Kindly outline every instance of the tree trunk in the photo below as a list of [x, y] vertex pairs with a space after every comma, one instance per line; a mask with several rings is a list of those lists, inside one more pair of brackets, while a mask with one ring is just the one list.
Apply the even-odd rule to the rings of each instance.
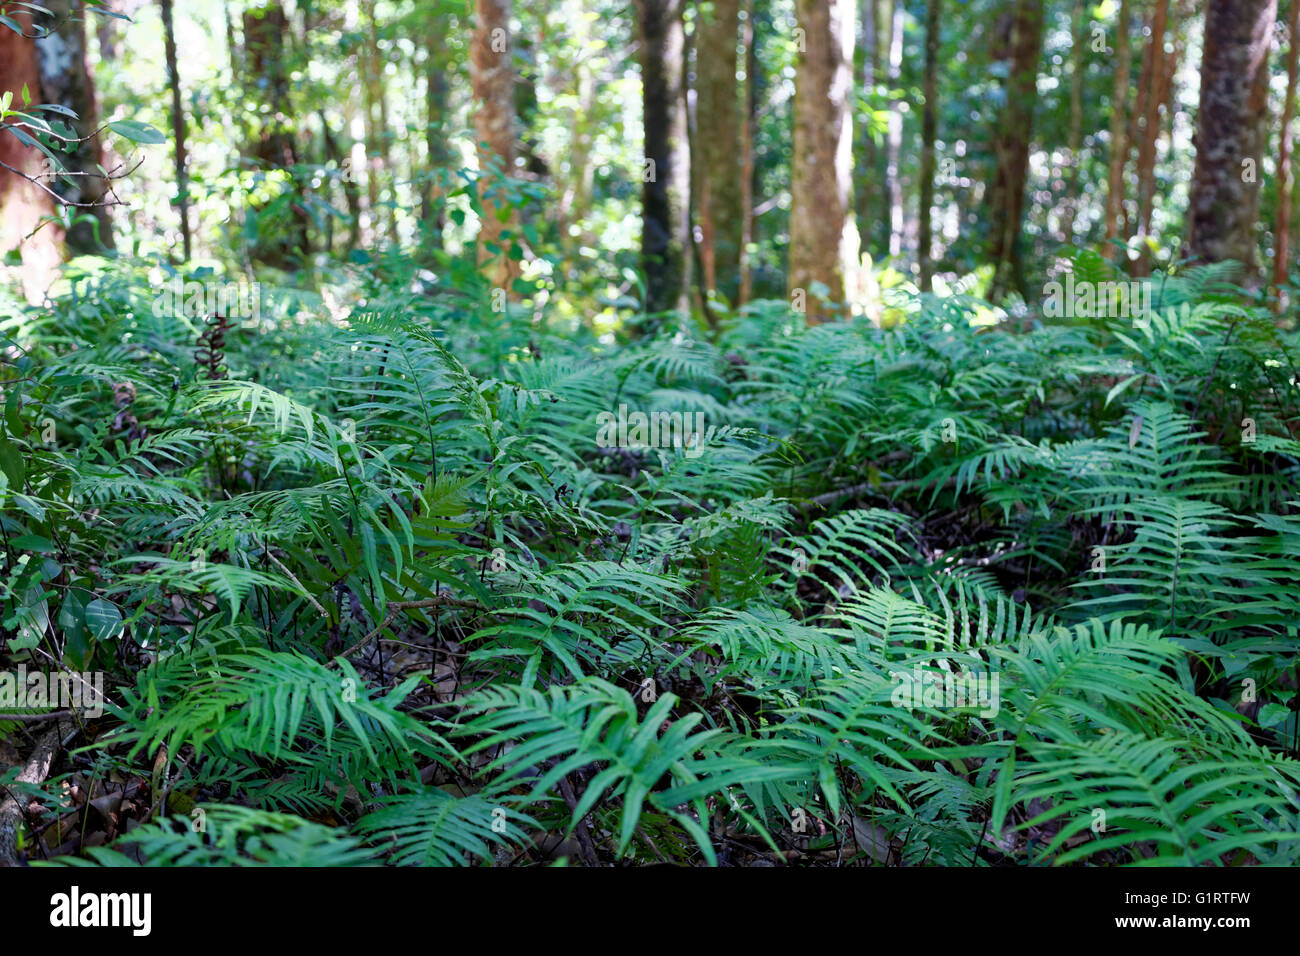
[[991, 213], [991, 258], [996, 267], [990, 295], [997, 302], [1012, 287], [1025, 293], [1020, 246], [1029, 155], [1037, 93], [1037, 74], [1044, 29], [1044, 8], [1037, 0], [1015, 0], [1011, 30], [1010, 59], [1005, 106], [995, 138], [995, 154], [998, 164], [992, 196]]
[[684, 70], [685, 37], [683, 19], [683, 0], [637, 0], [641, 37], [644, 132], [642, 265], [646, 278], [646, 312], [687, 311], [690, 285], [690, 158]]
[[851, 123], [849, 103], [852, 82], [853, 6], [850, 0], [796, 0], [797, 25], [803, 29], [806, 50], [798, 56], [795, 85], [788, 284], [793, 297], [803, 290], [809, 323], [824, 321], [831, 316], [812, 289], [814, 282], [824, 286], [830, 303], [842, 307], [846, 302], [846, 274], [857, 265], [857, 236], [850, 213]]
[[[560, 202], [556, 217], [562, 241], [570, 251], [582, 245], [592, 245], [597, 237], [591, 236], [587, 218], [591, 213], [594, 185], [592, 154], [594, 144], [593, 131], [598, 106], [596, 80], [589, 57], [580, 53], [572, 68], [572, 77], [566, 81], [562, 68], [557, 68], [554, 82], [574, 91], [574, 105], [568, 116], [572, 135], [568, 172], [562, 185]], [[569, 36], [576, 50], [585, 51], [590, 47], [592, 22], [582, 0], [564, 0]], [[578, 227], [581, 231], [571, 237], [571, 227]], [[558, 172], [564, 168], [561, 163]]]
[[1244, 264], [1249, 274], [1254, 272], [1256, 264], [1255, 226], [1259, 207], [1259, 169], [1267, 107], [1267, 74], [1270, 43], [1278, 0], [1208, 0], [1196, 136], [1196, 159], [1189, 203], [1188, 253], [1205, 261], [1235, 260]]
[[[890, 257], [897, 257], [901, 254], [904, 225], [903, 192], [900, 167], [903, 121], [899, 98], [891, 96], [888, 126], [886, 179], [887, 185], [889, 235], [888, 248]], [[904, 33], [904, 0], [892, 0], [890, 19], [891, 27], [889, 51], [889, 82], [892, 90], [897, 90], [900, 86]]]
[[701, 254], [703, 290], [719, 292], [729, 303], [736, 303], [739, 291], [739, 274], [743, 224], [742, 197], [742, 106], [737, 79], [738, 62], [739, 0], [713, 0], [710, 8], [701, 8], [696, 45], [697, 83], [696, 119], [698, 155], [695, 167], [699, 193], [696, 204], [702, 236]]
[[[326, 112], [323, 108], [319, 113], [324, 151], [325, 155], [340, 171], [341, 184], [348, 213], [348, 233], [347, 248], [349, 252], [357, 247], [360, 241], [361, 202], [354, 169], [349, 155], [345, 154], [329, 123]], [[328, 251], [333, 250], [333, 216], [326, 218], [326, 235], [324, 248]]]
[[1130, 11], [1129, 0], [1121, 0], [1118, 16], [1115, 48], [1116, 66], [1111, 104], [1107, 193], [1104, 222], [1106, 244], [1102, 254], [1109, 259], [1114, 259], [1116, 250], [1112, 241], [1118, 238], [1123, 201], [1125, 197], [1124, 182], [1124, 171], [1128, 154], [1125, 120], [1128, 106], [1131, 53], [1129, 38]]
[[[245, 87], [249, 95], [269, 106], [269, 116], [248, 151], [265, 168], [291, 171], [298, 161], [298, 151], [291, 119], [295, 114], [289, 99], [289, 73], [284, 50], [285, 39], [289, 34], [289, 19], [278, 2], [270, 2], [245, 10], [242, 21], [246, 64]], [[308, 249], [308, 216], [302, 202], [301, 185], [295, 178], [288, 187], [290, 193], [287, 216], [283, 224], [273, 223], [269, 235], [259, 228], [258, 239], [249, 256], [280, 269], [297, 268]], [[258, 84], [259, 79], [265, 79], [265, 90]]]
[[931, 209], [934, 193], [935, 148], [937, 117], [937, 65], [941, 0], [928, 0], [926, 14], [924, 97], [925, 101], [922, 122], [922, 140], [920, 164], [920, 180], [918, 243], [918, 260], [920, 288], [923, 292], [931, 291], [933, 264]]
[[1300, 0], [1291, 0], [1288, 22], [1287, 83], [1279, 138], [1278, 195], [1274, 234], [1275, 251], [1272, 282], [1277, 294], [1277, 309], [1280, 315], [1287, 308], [1286, 293], [1293, 180], [1292, 167], [1292, 153], [1293, 145], [1291, 127], [1294, 112], [1298, 67], [1300, 61]]
[[[19, 249], [22, 263], [20, 277], [25, 296], [33, 305], [43, 300], [63, 257], [63, 230], [52, 224], [44, 225], [33, 235], [41, 218], [54, 213], [54, 202], [48, 193], [13, 170], [34, 178], [46, 171], [45, 158], [39, 151], [23, 144], [9, 132], [0, 129], [0, 161], [10, 168], [0, 167], [0, 254]], [[23, 109], [22, 89], [25, 85], [33, 96], [32, 105], [39, 95], [40, 83], [35, 42], [0, 24], [0, 94], [12, 92], [12, 109]], [[29, 37], [34, 32], [30, 14], [19, 8], [8, 13]]]
[[[857, 228], [863, 248], [869, 251], [877, 248], [875, 240], [879, 232], [877, 211], [874, 207], [878, 203], [879, 152], [871, 122], [865, 119], [855, 127], [855, 158], [857, 162], [853, 187], [854, 200]], [[864, 53], [861, 83], [863, 92], [869, 96], [875, 91], [880, 63], [880, 21], [878, 0], [862, 0], [860, 15], [861, 25], [860, 40]]]
[[377, 45], [377, 26], [375, 20], [375, 0], [370, 0], [364, 6], [366, 41], [362, 44], [360, 57], [363, 124], [366, 158], [366, 206], [368, 234], [378, 238], [381, 228], [380, 202], [381, 198], [381, 174], [385, 165], [383, 136], [385, 129], [380, 116], [380, 106], [384, 98], [381, 57]]
[[745, 0], [746, 15], [741, 29], [743, 49], [745, 53], [745, 79], [743, 95], [744, 110], [741, 132], [741, 251], [739, 267], [740, 281], [737, 304], [744, 304], [752, 298], [753, 275], [749, 250], [755, 236], [754, 195], [755, 190], [754, 133], [756, 124], [757, 98], [756, 72], [759, 68], [754, 40], [754, 27], [755, 9], [754, 0]]
[[191, 237], [188, 219], [188, 190], [186, 170], [186, 126], [181, 97], [173, 22], [172, 0], [160, 0], [164, 37], [165, 59], [171, 98], [171, 116], [174, 145], [174, 165], [177, 187], [177, 203], [183, 246], [184, 261], [188, 262], [192, 258]]
[[512, 282], [519, 274], [517, 262], [509, 258], [509, 241], [503, 233], [513, 228], [513, 217], [499, 177], [489, 171], [494, 164], [508, 178], [514, 169], [516, 141], [514, 126], [515, 109], [514, 76], [509, 30], [510, 0], [476, 0], [476, 22], [472, 38], [470, 72], [475, 101], [474, 127], [478, 142], [479, 194], [483, 215], [478, 241], [480, 262], [493, 261], [488, 274], [494, 286], [504, 289], [510, 296]]
[[36, 87], [31, 88], [32, 97], [42, 102], [64, 106], [77, 114], [77, 120], [66, 120], [76, 138], [88, 137], [60, 156], [63, 166], [73, 175], [71, 179], [57, 179], [50, 185], [59, 195], [70, 202], [98, 204], [91, 208], [77, 209], [78, 219], [67, 232], [68, 251], [75, 253], [94, 253], [114, 248], [110, 215], [106, 200], [109, 183], [98, 173], [104, 159], [99, 135], [93, 135], [98, 127], [98, 108], [87, 58], [85, 17], [80, 5], [72, 0], [49, 0], [43, 4], [53, 15], [53, 20], [43, 16], [37, 17], [36, 23], [54, 27], [50, 35], [35, 42], [40, 79], [39, 94]]
[[1074, 240], [1074, 227], [1081, 199], [1079, 183], [1081, 167], [1083, 105], [1082, 100], [1083, 76], [1083, 52], [1086, 41], [1086, 0], [1076, 0], [1072, 30], [1070, 100], [1070, 123], [1068, 137], [1069, 163], [1065, 200], [1062, 216], [1062, 237], [1064, 242], [1072, 244]]
[[[453, 159], [446, 143], [451, 132], [448, 83], [439, 57], [442, 31], [438, 18], [431, 14], [426, 46], [425, 80], [426, 84], [426, 159], [430, 172], [450, 165]], [[442, 191], [437, 179], [431, 178], [423, 189], [421, 217], [429, 250], [442, 249], [442, 235], [445, 224], [445, 210], [436, 205]]]
[[[379, 25], [376, 13], [376, 3], [372, 2], [369, 7], [368, 14], [369, 45], [371, 53], [371, 69], [367, 76], [368, 93], [374, 114], [374, 124], [369, 130], [374, 139], [374, 151], [371, 156], [371, 168], [386, 180], [389, 190], [386, 212], [388, 234], [394, 242], [397, 238], [397, 174], [393, 167], [389, 135], [390, 130], [387, 91], [384, 76], [385, 57], [379, 46]], [[376, 214], [375, 224], [377, 232], [379, 219]]]
[[1150, 273], [1151, 251], [1148, 244], [1154, 203], [1156, 147], [1161, 126], [1160, 112], [1168, 93], [1168, 59], [1164, 50], [1164, 44], [1168, 12], [1168, 0], [1157, 0], [1151, 19], [1151, 35], [1143, 71], [1144, 102], [1145, 106], [1142, 128], [1139, 133], [1136, 173], [1138, 192], [1137, 234], [1139, 241], [1139, 253], [1133, 269], [1133, 275], [1144, 276]]

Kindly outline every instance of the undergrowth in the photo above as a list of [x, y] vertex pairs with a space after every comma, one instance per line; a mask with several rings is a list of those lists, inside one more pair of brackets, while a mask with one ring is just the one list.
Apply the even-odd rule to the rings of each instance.
[[[1295, 340], [1231, 286], [1228, 266], [1158, 278], [1152, 311], [1131, 318], [973, 322], [987, 308], [968, 296], [900, 298], [907, 319], [886, 330], [860, 319], [810, 327], [783, 302], [755, 302], [711, 331], [660, 319], [605, 340], [514, 303], [497, 312], [488, 288], [447, 296], [393, 277], [367, 283], [349, 315], [287, 291], [266, 320], [231, 324], [154, 317], [149, 284], [125, 266], [74, 280], [66, 295], [5, 323], [0, 486], [5, 665], [106, 671], [111, 705], [105, 717], [81, 722], [73, 752], [39, 791], [41, 811], [28, 813], [28, 858], [75, 864], [408, 865], [649, 862], [736, 863], [770, 855], [814, 864], [1297, 864], [1300, 811], [1295, 651], [1300, 613], [1300, 447]], [[89, 813], [66, 796], [72, 781], [147, 779], [141, 820], [102, 847], [48, 838]], [[654, 447], [601, 446], [601, 423], [621, 408], [708, 423]], [[1078, 255], [1077, 276], [1107, 279], [1099, 259]], [[8, 721], [0, 736], [21, 740], [28, 725]], [[990, 691], [953, 703], [952, 686]]]

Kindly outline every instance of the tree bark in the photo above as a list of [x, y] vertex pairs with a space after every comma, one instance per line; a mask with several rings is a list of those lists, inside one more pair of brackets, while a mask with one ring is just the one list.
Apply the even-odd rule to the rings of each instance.
[[719, 292], [731, 304], [736, 302], [740, 288], [739, 274], [743, 224], [742, 195], [742, 105], [737, 78], [738, 62], [739, 0], [712, 0], [711, 6], [700, 8], [696, 46], [697, 81], [696, 138], [698, 153], [696, 165], [697, 211], [702, 237], [701, 253], [703, 290]]
[[[36, 149], [23, 144], [10, 132], [0, 129], [0, 161], [12, 169], [0, 168], [0, 253], [19, 250], [22, 264], [19, 274], [26, 299], [34, 304], [42, 301], [63, 258], [63, 236], [61, 228], [52, 224], [44, 225], [33, 235], [41, 218], [54, 213], [54, 201], [46, 192], [11, 169], [36, 178], [46, 171], [45, 157]], [[0, 25], [0, 93], [12, 92], [11, 109], [23, 109], [22, 88], [26, 86], [34, 104], [40, 100], [40, 82], [35, 41], [20, 36], [4, 25]], [[9, 14], [29, 38], [33, 33], [31, 14], [17, 8]]]
[[745, 0], [745, 16], [742, 26], [742, 48], [745, 54], [745, 80], [743, 92], [744, 111], [741, 132], [741, 250], [739, 268], [741, 282], [736, 305], [742, 305], [752, 298], [753, 272], [751, 266], [749, 249], [755, 235], [754, 197], [755, 187], [754, 134], [757, 118], [757, 93], [756, 72], [759, 68], [754, 40], [755, 0]]
[[[876, 238], [879, 232], [876, 206], [878, 193], [876, 186], [880, 176], [878, 148], [871, 122], [865, 119], [855, 126], [855, 158], [857, 165], [853, 187], [855, 214], [862, 248], [869, 250], [876, 249]], [[862, 0], [860, 15], [861, 26], [860, 41], [864, 51], [861, 83], [864, 94], [871, 95], [876, 87], [880, 63], [880, 21], [878, 0]]]
[[[889, 230], [888, 248], [890, 256], [896, 258], [901, 254], [904, 225], [903, 192], [900, 167], [903, 121], [899, 98], [891, 95], [887, 139], [887, 153], [885, 177], [887, 185], [887, 206]], [[903, 0], [893, 0], [890, 10], [889, 81], [891, 90], [897, 90], [900, 86], [904, 34], [903, 21], [905, 11]]]
[[683, 0], [636, 0], [641, 34], [644, 138], [642, 266], [646, 279], [646, 312], [687, 311], [690, 283], [690, 157], [684, 71], [685, 33], [683, 19]]
[[509, 258], [509, 241], [504, 234], [513, 227], [513, 217], [500, 179], [488, 171], [494, 165], [508, 178], [514, 169], [516, 142], [514, 126], [515, 109], [514, 74], [509, 30], [510, 0], [476, 0], [476, 21], [471, 44], [470, 74], [476, 106], [473, 122], [478, 143], [479, 193], [483, 216], [478, 238], [480, 263], [492, 262], [488, 274], [494, 286], [505, 289], [510, 296], [512, 282], [519, 274], [517, 262]]
[[56, 179], [50, 186], [62, 197], [71, 202], [100, 204], [90, 208], [78, 209], [77, 220], [67, 232], [67, 245], [71, 253], [95, 253], [114, 248], [109, 207], [104, 202], [110, 184], [98, 174], [104, 158], [100, 137], [94, 134], [99, 124], [98, 106], [87, 57], [85, 16], [80, 4], [69, 0], [51, 0], [43, 4], [53, 15], [52, 21], [41, 15], [35, 22], [54, 28], [49, 35], [35, 42], [40, 79], [39, 95], [36, 86], [31, 89], [33, 98], [42, 102], [64, 106], [77, 114], [77, 119], [65, 121], [77, 138], [89, 137], [60, 156], [63, 166], [73, 177]]
[[1104, 220], [1106, 244], [1102, 254], [1109, 259], [1115, 259], [1116, 248], [1112, 241], [1118, 238], [1124, 197], [1124, 173], [1128, 152], [1125, 120], [1128, 107], [1131, 54], [1129, 38], [1130, 13], [1129, 0], [1121, 0], [1118, 16], [1115, 48], [1116, 66], [1111, 104], [1107, 194]]
[[995, 155], [998, 163], [991, 203], [991, 259], [996, 267], [990, 295], [997, 302], [1012, 287], [1025, 293], [1020, 246], [1029, 155], [1037, 93], [1037, 74], [1044, 29], [1044, 8], [1037, 0], [1014, 0], [1006, 103], [995, 137]]
[[[426, 43], [425, 81], [426, 85], [426, 160], [430, 171], [450, 165], [452, 161], [451, 153], [446, 144], [450, 133], [450, 116], [448, 83], [440, 58], [442, 32], [438, 19], [442, 14], [431, 14]], [[437, 181], [431, 177], [422, 193], [422, 221], [429, 249], [433, 250], [442, 249], [442, 235], [445, 224], [445, 210], [436, 205], [442, 191]]]
[[1138, 193], [1138, 206], [1136, 230], [1139, 241], [1138, 259], [1133, 263], [1133, 274], [1139, 276], [1149, 275], [1151, 256], [1149, 241], [1154, 202], [1156, 148], [1161, 126], [1160, 112], [1166, 101], [1168, 93], [1168, 58], [1163, 50], [1168, 13], [1168, 0], [1157, 0], [1151, 18], [1151, 35], [1143, 69], [1144, 109], [1143, 124], [1139, 132], [1136, 174]]
[[934, 192], [935, 148], [937, 117], [937, 65], [941, 0], [928, 0], [926, 14], [924, 97], [925, 101], [922, 119], [922, 141], [920, 163], [920, 181], [918, 241], [918, 265], [921, 292], [931, 291], [933, 269], [932, 230], [932, 208]]
[[1274, 256], [1272, 282], [1277, 295], [1276, 306], [1279, 313], [1284, 312], [1287, 306], [1285, 290], [1288, 276], [1288, 262], [1293, 181], [1292, 162], [1293, 143], [1291, 126], [1294, 114], [1298, 67], [1300, 59], [1300, 0], [1291, 0], [1288, 21], [1287, 83], [1279, 137], [1278, 196], [1274, 232]]
[[1068, 137], [1069, 165], [1064, 206], [1062, 216], [1062, 240], [1067, 243], [1074, 243], [1074, 227], [1081, 199], [1079, 183], [1081, 167], [1083, 105], [1082, 100], [1083, 74], [1083, 51], [1086, 40], [1086, 0], [1076, 0], [1072, 30], [1070, 102], [1070, 123]]
[[1235, 260], [1246, 266], [1248, 282], [1257, 281], [1255, 225], [1258, 218], [1260, 164], [1267, 107], [1267, 76], [1270, 41], [1277, 10], [1277, 0], [1209, 0], [1205, 23], [1200, 97], [1196, 135], [1196, 159], [1189, 203], [1187, 248], [1190, 256], [1207, 261]]
[[381, 220], [387, 218], [387, 234], [396, 239], [396, 204], [395, 185], [388, 197], [386, 217], [380, 214], [381, 199], [386, 181], [395, 183], [396, 176], [389, 176], [391, 161], [388, 136], [389, 128], [386, 87], [384, 79], [384, 57], [379, 45], [379, 27], [376, 9], [376, 0], [368, 0], [365, 11], [366, 37], [362, 89], [363, 93], [367, 163], [367, 195], [371, 230], [376, 237], [381, 234]]
[[832, 317], [813, 292], [813, 282], [826, 286], [829, 303], [842, 307], [846, 304], [846, 274], [857, 266], [857, 235], [850, 213], [851, 143], [849, 100], [852, 84], [853, 6], [850, 0], [796, 0], [797, 25], [804, 30], [806, 50], [799, 55], [796, 67], [788, 283], [792, 296], [803, 290], [809, 324]]

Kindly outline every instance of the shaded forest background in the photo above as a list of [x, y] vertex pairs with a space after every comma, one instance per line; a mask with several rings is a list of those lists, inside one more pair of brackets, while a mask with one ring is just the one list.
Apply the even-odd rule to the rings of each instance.
[[[9, 20], [40, 40], [3, 31], [3, 88], [76, 112], [77, 147], [62, 158], [76, 179], [49, 176], [50, 191], [9, 175], [0, 180], [7, 250], [57, 209], [65, 226], [42, 230], [21, 252], [30, 289], [48, 283], [53, 262], [127, 242], [137, 254], [180, 260], [176, 253], [248, 276], [265, 267], [294, 275], [299, 286], [329, 285], [337, 258], [411, 248], [445, 281], [446, 252], [475, 241], [505, 264], [493, 281], [573, 322], [610, 324], [633, 308], [689, 308], [709, 322], [720, 309], [811, 290], [810, 312], [886, 316], [890, 291], [902, 286], [1039, 302], [1065, 247], [1093, 248], [1137, 278], [1189, 261], [1239, 260], [1283, 309], [1289, 289], [1291, 125], [1295, 89], [1294, 12], [1273, 2], [848, 2], [564, 3], [537, 8], [500, 3], [180, 4], [80, 4], [67, 0], [41, 9], [14, 3]], [[104, 120], [145, 123], [170, 135], [150, 150], [101, 127]], [[44, 169], [41, 152], [5, 135], [5, 163], [34, 176]], [[489, 209], [482, 219], [466, 192], [472, 168], [496, 172], [476, 181]], [[96, 165], [122, 178], [95, 177]]]

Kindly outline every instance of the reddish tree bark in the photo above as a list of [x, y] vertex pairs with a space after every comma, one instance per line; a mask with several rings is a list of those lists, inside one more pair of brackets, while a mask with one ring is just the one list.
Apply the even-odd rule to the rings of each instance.
[[[42, 217], [54, 213], [54, 201], [48, 194], [18, 174], [36, 177], [46, 172], [45, 158], [39, 151], [23, 144], [9, 131], [0, 131], [0, 179], [0, 254], [18, 250], [21, 256], [20, 276], [25, 295], [33, 304], [42, 300], [63, 257], [63, 236], [60, 227], [48, 224], [32, 235]], [[0, 23], [0, 94], [12, 92], [11, 109], [23, 109], [22, 88], [26, 86], [34, 104], [41, 93], [35, 40], [21, 36]], [[15, 9], [9, 14], [29, 36], [34, 33], [30, 13]]]
[[1138, 189], [1138, 206], [1136, 230], [1139, 241], [1138, 259], [1133, 263], [1133, 275], [1146, 276], [1150, 270], [1151, 253], [1148, 243], [1154, 204], [1156, 148], [1161, 125], [1160, 112], [1167, 100], [1169, 88], [1168, 59], [1164, 49], [1164, 44], [1168, 12], [1168, 0], [1158, 0], [1151, 16], [1151, 35], [1145, 57], [1140, 85], [1143, 89], [1143, 124], [1137, 136], [1137, 154], [1136, 177]]
[[[480, 170], [487, 170], [494, 162], [508, 177], [514, 167], [516, 140], [514, 125], [514, 78], [509, 31], [510, 0], [477, 0], [475, 27], [471, 42], [470, 72], [476, 107], [474, 117]], [[513, 227], [506, 200], [495, 177], [484, 174], [480, 180], [480, 198], [484, 215], [479, 235], [480, 261], [494, 260], [489, 275], [494, 285], [510, 292], [510, 286], [519, 273], [517, 263], [509, 258], [504, 232]]]
[[831, 316], [812, 293], [813, 282], [825, 285], [830, 303], [842, 305], [846, 302], [846, 271], [856, 266], [857, 250], [856, 229], [850, 216], [851, 126], [848, 101], [852, 86], [853, 6], [850, 0], [797, 0], [796, 13], [807, 49], [798, 56], [795, 86], [788, 284], [793, 297], [802, 289], [809, 323], [823, 321]]
[[1130, 69], [1131, 64], [1129, 0], [1121, 0], [1118, 16], [1115, 46], [1116, 64], [1110, 110], [1108, 176], [1104, 225], [1106, 243], [1102, 254], [1109, 259], [1115, 259], [1116, 249], [1112, 241], [1119, 237], [1125, 192], [1124, 173], [1128, 156], [1127, 129], [1124, 121], [1128, 108]]

